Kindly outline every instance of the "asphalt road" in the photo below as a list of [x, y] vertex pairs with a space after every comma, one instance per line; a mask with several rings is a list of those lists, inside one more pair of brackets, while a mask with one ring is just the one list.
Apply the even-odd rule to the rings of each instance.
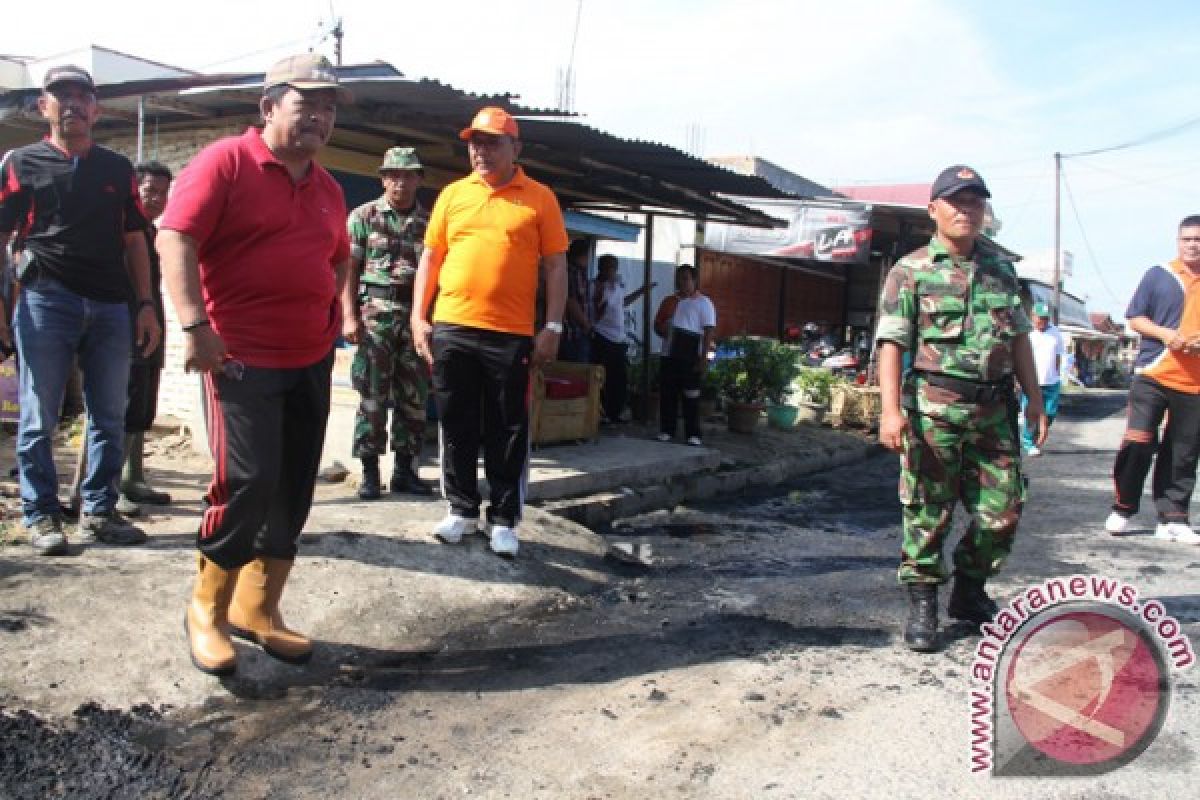
[[[947, 649], [931, 656], [909, 653], [898, 640], [905, 602], [894, 580], [899, 537], [895, 458], [883, 456], [772, 491], [623, 521], [609, 538], [650, 545], [655, 566], [596, 565], [618, 578], [598, 590], [571, 587], [541, 609], [494, 613], [479, 624], [445, 613], [442, 640], [421, 650], [357, 648], [332, 675], [284, 689], [262, 684], [190, 709], [81, 710], [70, 724], [7, 712], [0, 725], [0, 796], [307, 798], [662, 798], [962, 797], [1135, 798], [1196, 796], [1198, 713], [1196, 667], [1173, 676], [1169, 712], [1156, 741], [1135, 761], [1102, 777], [998, 778], [970, 773], [969, 675], [977, 636], [964, 626], [947, 626]], [[1105, 574], [1137, 586], [1143, 597], [1158, 597], [1195, 644], [1200, 626], [1200, 548], [1156, 541], [1145, 532], [1117, 539], [1101, 532], [1109, 501], [1109, 471], [1121, 428], [1121, 394], [1069, 398], [1043, 457], [1029, 461], [1030, 498], [1013, 558], [992, 589], [1002, 601], [1047, 578], [1082, 573]], [[386, 606], [366, 612], [386, 620]]]

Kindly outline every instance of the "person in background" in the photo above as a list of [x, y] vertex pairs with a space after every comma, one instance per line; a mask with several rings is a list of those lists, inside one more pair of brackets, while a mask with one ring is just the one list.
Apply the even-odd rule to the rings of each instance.
[[[165, 357], [165, 327], [164, 334], [154, 351], [145, 356], [135, 353], [130, 372], [128, 395], [129, 399], [125, 419], [125, 463], [119, 487], [120, 493], [116, 508], [124, 515], [140, 514], [140, 504], [165, 505], [171, 502], [170, 494], [155, 489], [147, 483], [144, 465], [144, 440], [156, 417], [159, 385]], [[155, 313], [161, 327], [165, 325], [160, 259], [153, 243], [158, 231], [155, 224], [165, 209], [173, 175], [169, 168], [157, 161], [148, 161], [135, 165], [138, 192], [145, 213], [150, 223], [145, 234], [150, 263], [151, 288]]]
[[[1200, 454], [1200, 215], [1191, 215], [1181, 221], [1177, 240], [1178, 256], [1166, 266], [1153, 266], [1145, 273], [1124, 313], [1131, 329], [1142, 336], [1135, 364], [1135, 374], [1128, 393], [1127, 426], [1113, 466], [1115, 498], [1104, 528], [1112, 535], [1127, 533], [1139, 508], [1145, 479], [1153, 464], [1152, 493], [1158, 516], [1155, 537], [1191, 545], [1200, 544], [1200, 535], [1189, 525], [1189, 512]], [[1168, 420], [1160, 441], [1158, 432], [1165, 416]]]
[[386, 449], [388, 405], [392, 407], [391, 446], [395, 460], [388, 488], [393, 492], [429, 496], [433, 491], [417, 476], [417, 465], [425, 433], [429, 384], [428, 365], [417, 354], [412, 342], [410, 322], [414, 282], [430, 213], [416, 199], [425, 172], [413, 147], [393, 147], [386, 152], [379, 170], [384, 190], [383, 195], [353, 210], [347, 222], [351, 244], [352, 272], [342, 296], [343, 336], [347, 341], [358, 345], [351, 370], [353, 385], [362, 398], [355, 418], [353, 456], [363, 461], [363, 478], [357, 495], [366, 500], [381, 497], [379, 458]]
[[602, 399], [603, 411], [602, 423], [614, 423], [622, 420], [628, 388], [624, 308], [639, 298], [648, 288], [644, 286], [627, 295], [618, 268], [618, 258], [608, 253], [598, 258], [598, 272], [591, 301], [593, 312], [592, 363], [605, 367], [605, 380]]
[[[1061, 385], [1061, 371], [1065, 350], [1062, 334], [1056, 326], [1050, 323], [1050, 310], [1044, 302], [1037, 302], [1032, 309], [1034, 330], [1028, 334], [1043, 400], [1047, 431], [1053, 423], [1057, 414]], [[1025, 425], [1022, 430], [1023, 454], [1038, 457], [1042, 451], [1034, 442], [1035, 432]], [[1022, 410], [1026, 405], [1029, 399], [1022, 393]]]
[[699, 411], [702, 378], [708, 364], [708, 355], [715, 347], [716, 311], [710, 299], [698, 291], [695, 267], [684, 263], [676, 269], [676, 293], [664, 299], [655, 317], [654, 327], [657, 334], [664, 338], [660, 383], [660, 432], [657, 437], [662, 442], [672, 441], [676, 433], [679, 407], [682, 401], [686, 441], [689, 446], [702, 445]]
[[37, 107], [49, 126], [49, 135], [41, 141], [9, 151], [0, 162], [0, 267], [7, 270], [7, 246], [14, 233], [24, 242], [17, 276], [20, 286], [12, 329], [0, 318], [0, 345], [16, 345], [20, 366], [20, 417], [17, 439], [17, 458], [24, 523], [36, 554], [61, 556], [67, 552], [53, 451], [53, 439], [72, 362], [78, 357], [87, 415], [88, 468], [82, 486], [82, 509], [74, 540], [81, 544], [131, 545], [145, 541], [146, 535], [116, 512], [131, 357], [135, 349], [145, 356], [157, 347], [161, 332], [151, 293], [150, 267], [144, 232], [148, 223], [137, 192], [133, 167], [125, 157], [95, 143], [92, 132], [100, 114], [92, 75], [77, 66], [63, 65], [47, 69]]
[[588, 263], [591, 246], [589, 239], [577, 239], [571, 242], [567, 252], [567, 296], [564, 319], [564, 330], [558, 353], [559, 360], [578, 363], [591, 363], [591, 342], [593, 327], [593, 307], [589, 300], [590, 295], [588, 273]]

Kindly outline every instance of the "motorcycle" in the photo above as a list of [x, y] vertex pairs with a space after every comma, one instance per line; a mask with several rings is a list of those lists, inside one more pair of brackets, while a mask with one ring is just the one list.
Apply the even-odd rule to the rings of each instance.
[[849, 347], [830, 354], [819, 363], [821, 367], [829, 369], [836, 375], [852, 379], [857, 377], [859, 371], [860, 361], [856, 352]]
[[805, 365], [810, 367], [823, 366], [826, 360], [835, 355], [837, 349], [831, 344], [824, 342], [819, 342], [812, 345], [807, 351], [805, 357]]

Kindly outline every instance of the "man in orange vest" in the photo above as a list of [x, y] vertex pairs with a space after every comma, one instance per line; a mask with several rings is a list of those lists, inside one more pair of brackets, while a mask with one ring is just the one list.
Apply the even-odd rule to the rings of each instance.
[[[1152, 492], [1158, 515], [1155, 537], [1193, 545], [1200, 544], [1200, 536], [1190, 527], [1188, 511], [1195, 485], [1197, 465], [1200, 454], [1200, 215], [1191, 215], [1179, 224], [1178, 257], [1166, 266], [1154, 266], [1145, 273], [1124, 314], [1132, 329], [1142, 336], [1128, 399], [1127, 427], [1113, 467], [1116, 496], [1105, 526], [1108, 532], [1117, 536], [1130, 530], [1132, 517], [1138, 512], [1144, 481], [1153, 463]], [[1157, 434], [1165, 413], [1169, 418], [1160, 442]]]

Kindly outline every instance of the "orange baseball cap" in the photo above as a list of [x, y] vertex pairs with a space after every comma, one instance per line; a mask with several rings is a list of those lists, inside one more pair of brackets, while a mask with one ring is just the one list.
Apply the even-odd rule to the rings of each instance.
[[517, 121], [506, 111], [498, 107], [485, 107], [476, 114], [470, 126], [461, 130], [458, 137], [463, 140], [468, 140], [472, 132], [479, 132], [497, 135], [508, 135], [515, 139], [519, 138]]

